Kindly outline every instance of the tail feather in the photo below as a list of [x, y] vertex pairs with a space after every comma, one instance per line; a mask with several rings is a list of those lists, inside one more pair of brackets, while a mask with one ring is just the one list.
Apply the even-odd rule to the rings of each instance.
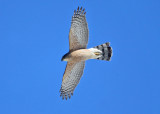
[[92, 48], [95, 48], [101, 51], [102, 53], [101, 54], [102, 56], [96, 59], [103, 60], [105, 60], [110, 61], [112, 56], [112, 48], [110, 47], [110, 43], [108, 42], [101, 45], [99, 45], [97, 46]]

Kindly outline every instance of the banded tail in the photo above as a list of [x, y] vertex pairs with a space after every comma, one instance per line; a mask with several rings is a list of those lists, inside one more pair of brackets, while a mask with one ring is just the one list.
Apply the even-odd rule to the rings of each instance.
[[99, 57], [95, 59], [101, 60], [105, 60], [110, 61], [110, 60], [112, 56], [112, 48], [110, 47], [110, 43], [108, 42], [101, 45], [99, 45], [95, 47], [92, 47], [99, 50], [102, 52], [100, 57]]

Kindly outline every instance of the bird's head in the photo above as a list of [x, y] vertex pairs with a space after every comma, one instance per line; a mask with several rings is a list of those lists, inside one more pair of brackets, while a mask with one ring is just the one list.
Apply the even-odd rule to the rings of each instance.
[[67, 53], [62, 57], [61, 61], [68, 61], [69, 59], [69, 53]]

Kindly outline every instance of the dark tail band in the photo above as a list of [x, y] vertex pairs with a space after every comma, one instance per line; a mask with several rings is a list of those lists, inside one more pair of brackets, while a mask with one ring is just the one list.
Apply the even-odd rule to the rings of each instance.
[[97, 45], [99, 46], [93, 47], [95, 48], [101, 51], [102, 51], [102, 56], [96, 59], [103, 60], [105, 60], [110, 61], [112, 56], [112, 48], [110, 47], [110, 43], [108, 42], [101, 45]]

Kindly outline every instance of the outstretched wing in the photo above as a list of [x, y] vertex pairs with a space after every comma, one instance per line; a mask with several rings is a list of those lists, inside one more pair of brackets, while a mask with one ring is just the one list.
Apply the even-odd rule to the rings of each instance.
[[61, 87], [60, 92], [61, 93], [60, 96], [62, 96], [63, 100], [65, 97], [66, 101], [68, 97], [70, 98], [73, 93], [74, 90], [78, 84], [83, 73], [83, 72], [85, 65], [85, 61], [81, 61], [83, 62], [74, 63], [76, 62], [68, 62], [65, 70], [65, 73], [64, 73]]
[[85, 49], [87, 47], [88, 41], [89, 32], [88, 31], [88, 25], [86, 21], [86, 15], [85, 17], [86, 12], [84, 11], [85, 9], [82, 10], [82, 6], [79, 10], [79, 6], [77, 10], [77, 12], [75, 9], [74, 14], [72, 18], [71, 26], [69, 34], [69, 39], [70, 51], [73, 50], [81, 49]]

